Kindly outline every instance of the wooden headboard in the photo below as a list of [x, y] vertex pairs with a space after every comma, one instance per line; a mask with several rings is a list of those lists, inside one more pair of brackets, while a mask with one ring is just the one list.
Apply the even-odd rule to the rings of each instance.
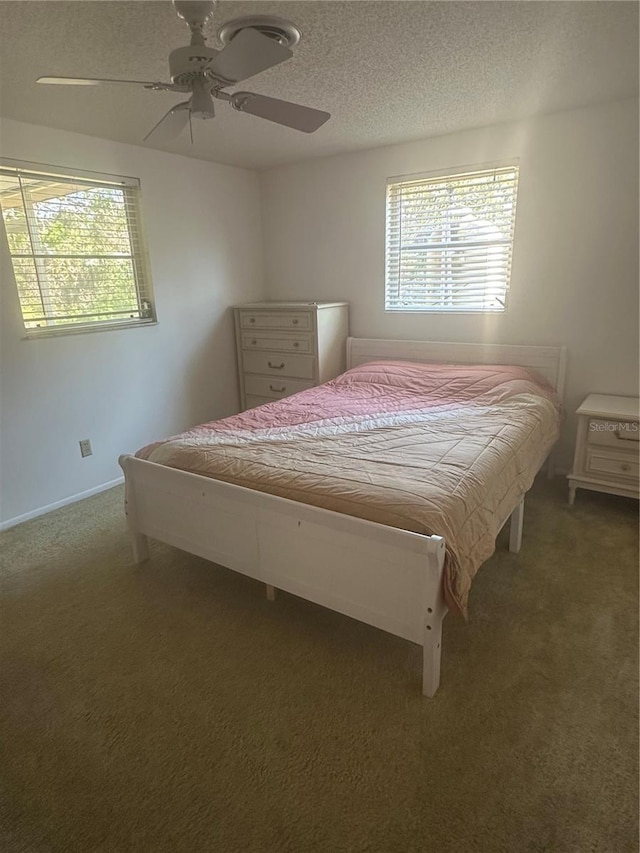
[[392, 340], [380, 339], [364, 339], [349, 337], [347, 341], [346, 359], [347, 369], [375, 360], [399, 360], [456, 364], [500, 364], [521, 366], [535, 371], [547, 380], [556, 390], [559, 396], [563, 397], [566, 366], [566, 347], [506, 345], [492, 344]]

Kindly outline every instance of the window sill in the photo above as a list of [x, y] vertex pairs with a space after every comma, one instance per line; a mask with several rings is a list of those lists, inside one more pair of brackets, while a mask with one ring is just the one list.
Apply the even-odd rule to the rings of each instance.
[[456, 315], [469, 315], [482, 316], [486, 315], [499, 316], [506, 314], [506, 308], [493, 310], [487, 309], [471, 309], [467, 308], [461, 309], [442, 309], [420, 308], [384, 308], [386, 314], [407, 314]]
[[159, 325], [157, 320], [140, 320], [123, 323], [84, 325], [78, 325], [76, 328], [68, 326], [56, 328], [54, 327], [27, 330], [22, 340], [35, 340], [43, 338], [49, 338], [110, 331]]

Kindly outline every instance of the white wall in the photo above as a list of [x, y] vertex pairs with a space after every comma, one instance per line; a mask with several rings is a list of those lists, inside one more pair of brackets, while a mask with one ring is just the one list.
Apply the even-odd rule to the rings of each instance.
[[[1, 155], [36, 162], [140, 177], [142, 184], [143, 209], [159, 322], [156, 326], [25, 341], [4, 231], [0, 227], [0, 252], [2, 264], [0, 427], [0, 519], [7, 521], [119, 478], [118, 455], [193, 425], [237, 411], [238, 403], [231, 304], [263, 298], [262, 257], [259, 189], [257, 174], [244, 170], [2, 119], [0, 135]], [[94, 455], [82, 460], [77, 442], [85, 437], [92, 441]]]
[[[566, 401], [570, 413], [588, 391], [637, 394], [638, 381], [638, 102], [625, 101], [469, 132], [324, 159], [268, 171], [261, 176], [262, 222], [258, 176], [247, 171], [7, 120], [0, 120], [0, 151], [7, 157], [141, 177], [144, 213], [159, 320], [159, 326], [25, 341], [4, 233], [0, 226], [0, 350], [0, 520], [7, 521], [119, 478], [118, 455], [194, 424], [234, 412], [238, 405], [230, 305], [265, 297], [262, 264], [266, 263], [266, 294], [271, 298], [346, 298], [352, 303], [351, 328], [353, 335], [444, 340], [568, 345], [570, 355]], [[482, 163], [519, 156], [521, 171], [510, 306], [505, 316], [386, 315], [383, 309], [385, 179], [389, 176]], [[563, 440], [563, 463], [569, 465], [575, 423], [570, 415]], [[82, 460], [77, 444], [80, 438], [91, 438], [95, 455]]]
[[[357, 336], [455, 341], [566, 345], [569, 352], [567, 407], [570, 413], [562, 440], [561, 463], [570, 465], [575, 421], [571, 413], [588, 392], [636, 395], [638, 387], [638, 105], [635, 99], [541, 117], [519, 124], [503, 125], [273, 169], [261, 175], [267, 291], [270, 298], [347, 299], [351, 304], [351, 333]], [[401, 315], [384, 313], [384, 222], [386, 177], [485, 163], [515, 157], [521, 161], [510, 305], [504, 316]]]

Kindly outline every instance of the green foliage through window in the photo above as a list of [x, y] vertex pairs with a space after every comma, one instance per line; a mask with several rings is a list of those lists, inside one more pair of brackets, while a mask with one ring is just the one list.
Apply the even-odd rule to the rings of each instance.
[[0, 166], [0, 203], [26, 330], [77, 330], [83, 327], [102, 327], [154, 320], [150, 284], [144, 260], [138, 205], [139, 186], [124, 182], [119, 184], [29, 171]]

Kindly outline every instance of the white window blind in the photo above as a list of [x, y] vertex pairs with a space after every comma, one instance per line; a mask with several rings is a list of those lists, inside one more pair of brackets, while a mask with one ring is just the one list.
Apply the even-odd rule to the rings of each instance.
[[90, 177], [42, 171], [0, 164], [0, 201], [24, 323], [29, 334], [49, 334], [155, 322], [151, 285], [140, 220], [139, 201], [140, 186], [136, 179], [94, 175]]
[[478, 312], [500, 312], [505, 310], [509, 289], [519, 167], [513, 164], [498, 167], [440, 177], [412, 177], [408, 179], [390, 179], [387, 184], [385, 309], [389, 311]]

